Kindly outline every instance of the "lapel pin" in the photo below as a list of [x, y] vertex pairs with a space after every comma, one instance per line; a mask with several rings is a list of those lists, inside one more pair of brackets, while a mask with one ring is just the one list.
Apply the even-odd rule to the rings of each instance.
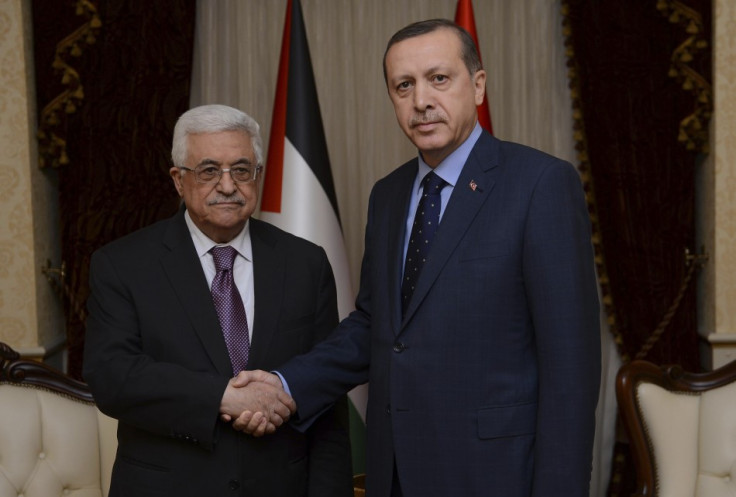
[[471, 178], [469, 185], [472, 191], [476, 191], [477, 187], [477, 183], [473, 180]]

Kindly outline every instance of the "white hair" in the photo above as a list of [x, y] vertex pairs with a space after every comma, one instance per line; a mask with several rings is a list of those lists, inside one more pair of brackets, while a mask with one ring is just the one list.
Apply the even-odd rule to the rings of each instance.
[[257, 164], [262, 165], [263, 161], [262, 140], [260, 134], [260, 126], [251, 116], [237, 109], [223, 105], [212, 104], [195, 107], [187, 111], [180, 116], [174, 128], [172, 148], [172, 159], [174, 166], [180, 167], [184, 166], [187, 156], [188, 137], [190, 134], [211, 133], [226, 131], [243, 131], [249, 135], [255, 153]]

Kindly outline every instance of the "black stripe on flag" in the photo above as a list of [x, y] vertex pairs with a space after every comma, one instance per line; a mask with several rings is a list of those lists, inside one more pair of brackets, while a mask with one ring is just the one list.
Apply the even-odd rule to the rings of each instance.
[[300, 1], [294, 0], [293, 4], [290, 39], [286, 129], [286, 136], [305, 160], [322, 186], [331, 203], [339, 223], [340, 218], [321, 116]]

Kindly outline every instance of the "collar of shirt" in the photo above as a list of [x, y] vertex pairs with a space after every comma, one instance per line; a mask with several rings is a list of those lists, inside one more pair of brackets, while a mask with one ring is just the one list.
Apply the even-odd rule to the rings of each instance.
[[[448, 183], [449, 187], [444, 188], [442, 194], [442, 213], [446, 204], [446, 198], [448, 199], [471, 152], [482, 132], [481, 127], [477, 121], [474, 129], [465, 141], [439, 164], [434, 170], [435, 173]], [[415, 196], [419, 197], [421, 194], [421, 181], [429, 172], [433, 170], [423, 159], [420, 152], [418, 159], [418, 170], [412, 191]]]
[[[462, 170], [471, 152], [482, 132], [481, 126], [476, 122], [474, 129], [466, 140], [434, 169], [435, 173], [449, 184], [441, 192], [441, 200], [440, 221], [450, 199], [452, 192]], [[411, 231], [417, 206], [422, 193], [421, 180], [433, 169], [427, 165], [419, 153], [418, 164], [418, 171], [413, 185], [409, 208], [405, 222], [405, 233], [403, 249], [403, 260], [405, 260]]]
[[225, 244], [218, 244], [205, 235], [196, 225], [191, 218], [187, 210], [185, 213], [185, 220], [191, 235], [198, 255], [201, 261], [214, 246], [223, 245], [229, 245], [236, 249], [239, 255], [247, 260], [252, 262], [252, 251], [251, 240], [249, 230], [249, 219], [246, 223], [243, 229], [238, 235], [229, 242]]
[[251, 340], [254, 332], [254, 291], [252, 247], [248, 221], [241, 232], [232, 240], [226, 244], [217, 244], [203, 233], [194, 223], [187, 210], [185, 213], [185, 220], [189, 230], [207, 282], [210, 289], [216, 273], [214, 260], [209, 251], [212, 247], [219, 245], [229, 245], [234, 247], [240, 256], [235, 258], [233, 269], [233, 277], [244, 304], [249, 333]]

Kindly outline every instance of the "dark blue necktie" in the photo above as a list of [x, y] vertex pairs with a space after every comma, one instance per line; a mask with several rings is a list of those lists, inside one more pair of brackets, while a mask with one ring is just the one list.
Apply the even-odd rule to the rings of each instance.
[[233, 247], [229, 246], [211, 248], [216, 270], [216, 274], [212, 283], [211, 291], [232, 364], [234, 375], [246, 368], [248, 362], [250, 345], [248, 326], [243, 302], [233, 278], [233, 265], [237, 252]]
[[402, 286], [402, 315], [407, 309], [423, 266], [427, 259], [432, 242], [440, 220], [441, 200], [441, 190], [448, 184], [433, 172], [429, 172], [422, 180], [423, 192], [417, 207], [406, 256]]

